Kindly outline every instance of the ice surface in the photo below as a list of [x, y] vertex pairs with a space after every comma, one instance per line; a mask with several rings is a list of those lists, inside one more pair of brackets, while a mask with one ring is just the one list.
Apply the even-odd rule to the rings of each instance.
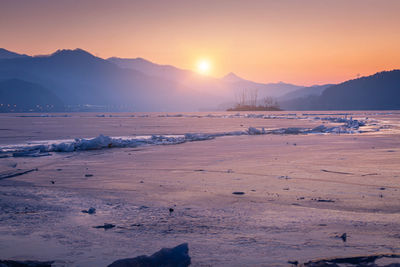
[[[0, 146], [15, 149], [16, 144], [26, 149], [27, 154], [43, 154], [38, 150], [28, 150], [36, 146], [63, 151], [86, 149], [75, 153], [52, 153], [46, 157], [10, 157], [0, 159], [1, 176], [5, 179], [0, 179], [0, 259], [12, 259], [55, 260], [55, 266], [106, 266], [118, 259], [151, 254], [164, 247], [172, 247], [185, 242], [189, 243], [193, 266], [289, 266], [288, 261], [306, 262], [312, 259], [381, 253], [399, 253], [399, 204], [399, 115], [373, 115], [377, 111], [336, 114], [332, 112], [313, 115], [278, 113], [215, 113], [184, 113], [180, 116], [160, 117], [152, 112], [147, 118], [139, 114], [107, 114], [103, 117], [85, 113], [80, 114], [72, 113], [70, 117], [18, 117], [14, 114], [0, 114]], [[106, 223], [116, 226], [107, 230], [95, 228]], [[91, 207], [96, 208], [96, 214], [81, 213]], [[347, 233], [346, 243], [335, 237]], [[238, 196], [231, 192], [244, 192]]]

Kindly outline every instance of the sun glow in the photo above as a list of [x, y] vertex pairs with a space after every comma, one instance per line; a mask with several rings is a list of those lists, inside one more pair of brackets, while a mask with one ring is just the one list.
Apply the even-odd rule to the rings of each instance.
[[197, 72], [201, 74], [205, 75], [209, 74], [211, 69], [211, 65], [209, 61], [204, 59], [199, 61], [198, 60], [197, 67]]

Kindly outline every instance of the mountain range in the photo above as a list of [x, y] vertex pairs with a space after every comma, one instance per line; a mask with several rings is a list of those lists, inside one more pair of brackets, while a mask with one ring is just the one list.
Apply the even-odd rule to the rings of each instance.
[[256, 93], [259, 100], [268, 97], [275, 98], [284, 109], [355, 109], [400, 108], [398, 101], [392, 99], [399, 94], [399, 71], [385, 72], [335, 85], [320, 85], [307, 87], [285, 83], [259, 83], [243, 79], [232, 72], [221, 78], [205, 76], [169, 65], [160, 65], [141, 58], [129, 59], [112, 57], [107, 59], [97, 57], [82, 49], [68, 50], [59, 50], [49, 55], [39, 56], [26, 56], [0, 48], [0, 103], [5, 105], [0, 111], [12, 112], [23, 111], [63, 110], [70, 111], [94, 110], [101, 111], [176, 111], [223, 110], [233, 106], [242, 96]]
[[[0, 55], [0, 81], [15, 79], [35, 84], [47, 89], [60, 99], [68, 107], [93, 107], [113, 111], [181, 111], [216, 110], [221, 103], [235, 103], [235, 90], [257, 86], [260, 95], [270, 95], [270, 90], [274, 97], [302, 87], [288, 84], [258, 84], [238, 78], [238, 81], [228, 81], [200, 75], [192, 71], [179, 69], [175, 67], [159, 65], [142, 59], [119, 59], [115, 58], [105, 59], [100, 58], [80, 49], [73, 50], [59, 50], [50, 55], [40, 56], [32, 56], [20, 55], [16, 53], [3, 51]], [[6, 102], [7, 98], [2, 98], [0, 102]], [[20, 106], [21, 110], [26, 108]]]

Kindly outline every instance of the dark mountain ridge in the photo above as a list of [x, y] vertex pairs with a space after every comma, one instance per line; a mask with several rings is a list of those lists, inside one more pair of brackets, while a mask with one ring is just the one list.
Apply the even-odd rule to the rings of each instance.
[[8, 79], [10, 80], [0, 81], [0, 111], [3, 112], [7, 111], [10, 112], [44, 111], [63, 111], [64, 103], [56, 96], [52, 92], [45, 88], [37, 84], [32, 83], [24, 81], [17, 79]]
[[389, 110], [400, 109], [400, 70], [393, 70], [391, 71], [387, 71], [379, 72], [373, 75], [363, 77], [347, 81], [340, 84], [330, 86], [323, 91], [320, 96], [313, 96], [297, 98], [281, 103], [282, 107], [288, 109], [313, 110], [370, 110], [385, 109]]

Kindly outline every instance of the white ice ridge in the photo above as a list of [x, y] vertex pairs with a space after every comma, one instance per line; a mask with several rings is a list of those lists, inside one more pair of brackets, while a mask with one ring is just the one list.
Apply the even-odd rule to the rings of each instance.
[[[0, 156], [10, 154], [15, 157], [23, 157], [28, 156], [33, 157], [49, 155], [49, 152], [67, 152], [93, 150], [111, 148], [136, 147], [146, 145], [168, 145], [179, 144], [189, 142], [209, 140], [224, 136], [258, 135], [273, 134], [314, 134], [345, 133], [349, 134], [356, 133], [360, 133], [359, 127], [365, 124], [356, 120], [349, 119], [339, 121], [346, 123], [340, 126], [330, 127], [323, 125], [312, 128], [301, 128], [293, 127], [289, 128], [271, 129], [267, 130], [263, 128], [250, 127], [245, 131], [237, 131], [217, 133], [208, 134], [200, 133], [187, 133], [183, 135], [166, 136], [164, 135], [154, 135], [146, 137], [112, 137], [101, 135], [94, 138], [84, 139], [86, 138], [79, 138], [72, 140], [47, 141], [35, 142], [29, 144], [15, 145], [11, 145], [0, 147]], [[336, 118], [327, 119], [336, 121]]]
[[220, 136], [239, 135], [248, 135], [249, 133], [245, 131], [240, 131], [236, 132], [231, 132], [212, 134], [190, 133], [182, 135], [170, 136], [158, 135], [154, 135], [147, 137], [112, 137], [101, 135], [94, 138], [84, 139], [86, 138], [79, 138], [72, 140], [50, 141], [48, 142], [44, 141], [22, 145], [8, 145], [0, 148], [0, 154], [12, 153], [14, 157], [23, 156], [40, 156], [44, 153], [53, 152], [67, 152], [93, 150], [111, 148], [136, 147], [146, 145], [168, 145], [179, 144], [187, 142], [200, 141], [213, 139]]

